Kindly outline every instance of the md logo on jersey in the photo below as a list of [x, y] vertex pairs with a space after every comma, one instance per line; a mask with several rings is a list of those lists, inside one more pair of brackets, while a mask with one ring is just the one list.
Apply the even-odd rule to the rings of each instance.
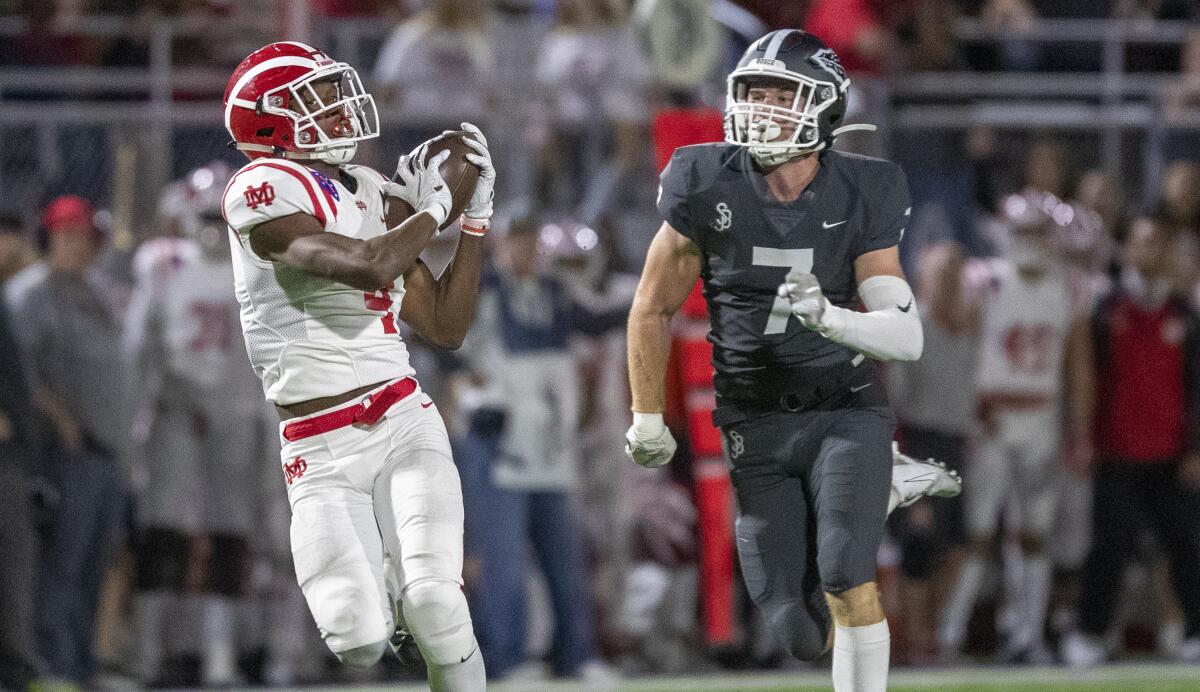
[[243, 193], [247, 207], [252, 210], [256, 209], [260, 205], [269, 207], [275, 198], [275, 192], [273, 186], [268, 182], [264, 182], [256, 188], [250, 184]]
[[310, 172], [324, 192], [325, 192], [336, 201], [340, 201], [339, 194], [333, 182], [330, 178], [319, 172], [310, 170]]
[[721, 202], [716, 205], [716, 210], [718, 216], [712, 223], [713, 230], [717, 232], [725, 232], [732, 226], [732, 212], [726, 202]]
[[290, 485], [303, 476], [307, 469], [307, 462], [301, 457], [297, 457], [292, 461], [283, 464], [287, 484]]
[[846, 73], [837, 56], [831, 49], [823, 48], [808, 58], [815, 66], [828, 72], [835, 77], [839, 85], [846, 80]]

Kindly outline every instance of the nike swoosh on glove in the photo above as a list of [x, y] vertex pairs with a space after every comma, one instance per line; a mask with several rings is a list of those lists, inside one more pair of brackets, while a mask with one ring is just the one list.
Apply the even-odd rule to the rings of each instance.
[[657, 468], [671, 461], [677, 448], [676, 442], [663, 422], [662, 414], [647, 414], [635, 412], [633, 424], [626, 433], [626, 453], [635, 463], [647, 468]]
[[826, 309], [827, 301], [814, 274], [802, 272], [790, 272], [786, 277], [784, 283], [780, 285], [777, 292], [779, 296], [787, 299], [792, 312], [807, 329], [817, 329], [820, 325]]

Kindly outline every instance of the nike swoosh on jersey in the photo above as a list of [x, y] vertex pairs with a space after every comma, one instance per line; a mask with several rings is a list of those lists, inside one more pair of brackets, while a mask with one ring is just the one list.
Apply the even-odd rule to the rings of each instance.
[[911, 309], [912, 305], [912, 299], [903, 307], [897, 306], [900, 311], [906, 313]]
[[843, 220], [838, 222], [832, 223], [825, 221], [822, 222], [822, 228], [827, 229], [832, 228], [844, 224], [849, 220]]
[[472, 657], [477, 650], [477, 644], [472, 650], [472, 651], [465, 656], [460, 659], [460, 663], [465, 662]]
[[433, 401], [431, 401], [427, 402], [421, 403], [421, 407], [424, 408], [428, 408], [433, 405]]
[[850, 387], [851, 393], [860, 391], [870, 386], [873, 383], [868, 383], [855, 387]]

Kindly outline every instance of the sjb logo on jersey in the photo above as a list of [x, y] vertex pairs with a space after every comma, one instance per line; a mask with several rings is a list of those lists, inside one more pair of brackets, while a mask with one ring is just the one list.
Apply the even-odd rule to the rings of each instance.
[[831, 49], [825, 48], [813, 54], [809, 59], [815, 66], [826, 71], [833, 75], [839, 84], [846, 80], [846, 73], [837, 56]]
[[744, 443], [744, 439], [737, 431], [730, 431], [727, 436], [728, 438], [728, 451], [731, 459], [737, 459], [745, 452]]
[[297, 457], [292, 461], [283, 464], [287, 484], [290, 485], [304, 475], [307, 469], [307, 462], [301, 457]]
[[716, 205], [717, 218], [712, 223], [712, 228], [717, 232], [725, 232], [732, 226], [732, 213], [726, 202], [721, 202]]
[[275, 198], [275, 192], [273, 186], [268, 182], [264, 182], [256, 188], [252, 185], [248, 186], [243, 194], [248, 208], [252, 210], [260, 206], [270, 206]]

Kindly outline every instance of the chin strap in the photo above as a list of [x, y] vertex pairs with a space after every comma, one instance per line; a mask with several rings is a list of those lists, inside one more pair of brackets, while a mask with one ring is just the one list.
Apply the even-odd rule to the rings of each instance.
[[235, 141], [231, 141], [227, 144], [232, 148], [241, 151], [246, 151], [267, 153], [276, 158], [301, 161], [307, 160], [326, 161], [320, 157], [321, 152], [295, 152], [265, 145], [246, 143], [238, 143]]

